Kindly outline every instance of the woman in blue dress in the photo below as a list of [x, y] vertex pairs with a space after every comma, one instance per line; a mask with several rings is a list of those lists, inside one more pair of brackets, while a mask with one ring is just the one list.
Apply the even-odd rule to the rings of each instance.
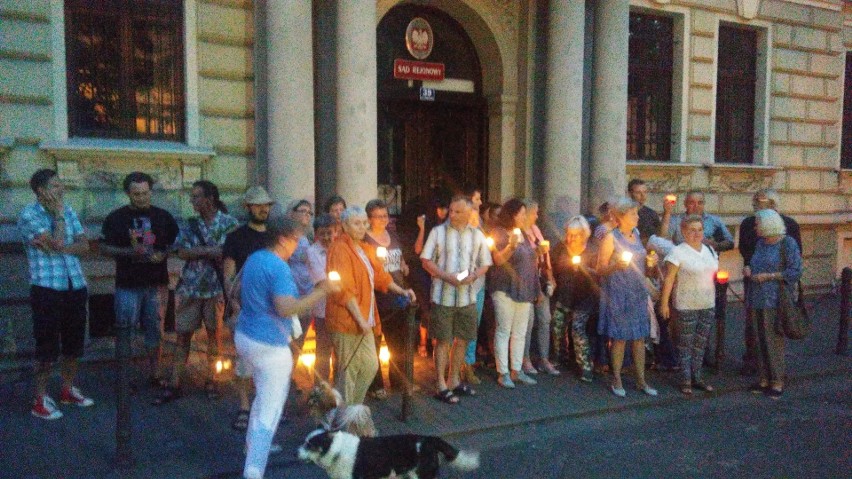
[[620, 198], [611, 205], [611, 210], [618, 224], [601, 242], [596, 269], [601, 279], [600, 307], [598, 333], [602, 336], [611, 338], [611, 363], [613, 375], [611, 390], [618, 397], [627, 396], [620, 376], [627, 342], [631, 342], [638, 389], [651, 396], [657, 396], [657, 391], [645, 382], [645, 339], [650, 336], [649, 296], [645, 278], [646, 266], [656, 267], [655, 255], [648, 258], [637, 229], [639, 204], [627, 198]]

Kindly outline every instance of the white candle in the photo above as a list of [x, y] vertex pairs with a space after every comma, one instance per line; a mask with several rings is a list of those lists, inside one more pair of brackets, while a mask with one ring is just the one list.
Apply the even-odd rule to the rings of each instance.
[[464, 280], [469, 274], [470, 273], [466, 270], [457, 274], [457, 280], [460, 281]]
[[540, 243], [541, 246], [547, 248], [551, 247], [550, 246], [550, 242], [547, 240], [542, 240]]
[[573, 256], [572, 259], [572, 264], [577, 265], [579, 265], [581, 262], [581, 256]]
[[495, 245], [494, 239], [491, 237], [487, 237], [486, 240], [486, 244], [489, 250], [493, 250]]
[[388, 251], [385, 247], [381, 246], [378, 246], [376, 250], [376, 256], [380, 259], [386, 259], [388, 256]]
[[333, 282], [336, 281], [341, 281], [341, 277], [339, 273], [335, 271], [332, 271], [328, 273], [328, 279]]
[[514, 228], [513, 230], [513, 234], [517, 235], [518, 241], [523, 241], [523, 236], [522, 232], [520, 228]]
[[622, 261], [626, 263], [627, 263], [631, 262], [633, 255], [632, 253], [628, 251], [624, 251], [621, 256]]

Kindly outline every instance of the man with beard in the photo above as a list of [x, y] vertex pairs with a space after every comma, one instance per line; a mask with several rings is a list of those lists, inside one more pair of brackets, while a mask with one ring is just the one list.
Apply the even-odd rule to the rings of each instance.
[[139, 321], [144, 332], [144, 342], [148, 359], [148, 384], [155, 388], [161, 381], [159, 374], [159, 361], [161, 346], [161, 332], [168, 292], [167, 254], [178, 233], [178, 226], [173, 216], [168, 211], [151, 205], [153, 179], [150, 175], [140, 172], [134, 172], [127, 175], [123, 182], [123, 188], [129, 199], [129, 204], [115, 210], [107, 216], [102, 226], [103, 241], [99, 249], [101, 253], [114, 258], [116, 263], [115, 294], [114, 301], [117, 325], [130, 328]]
[[[244, 205], [249, 216], [248, 222], [227, 235], [223, 248], [223, 267], [226, 289], [230, 292], [232, 283], [247, 259], [251, 254], [263, 248], [266, 243], [266, 237], [267, 221], [274, 202], [262, 186], [255, 186], [248, 189], [244, 196]], [[232, 424], [233, 429], [244, 431], [247, 427], [249, 418], [251, 381], [251, 371], [247, 371], [242, 362], [237, 357], [235, 385], [238, 392], [240, 403], [240, 408]], [[230, 328], [234, 330], [237, 311], [234, 311], [230, 318], [226, 318]]]

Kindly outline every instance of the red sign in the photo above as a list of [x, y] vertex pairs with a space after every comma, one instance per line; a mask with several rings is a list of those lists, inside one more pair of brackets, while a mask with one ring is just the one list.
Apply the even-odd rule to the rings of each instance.
[[417, 80], [442, 81], [445, 76], [445, 65], [442, 63], [436, 63], [415, 61], [400, 59], [395, 59], [394, 64], [394, 79]]

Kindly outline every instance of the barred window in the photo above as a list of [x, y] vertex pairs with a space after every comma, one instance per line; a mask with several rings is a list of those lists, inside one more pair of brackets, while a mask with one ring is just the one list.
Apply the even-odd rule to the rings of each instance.
[[715, 161], [721, 163], [752, 164], [754, 159], [755, 139], [755, 108], [757, 81], [756, 73], [757, 65], [757, 34], [754, 30], [722, 25], [719, 29], [715, 153]]
[[630, 12], [627, 132], [627, 159], [634, 160], [669, 161], [671, 157], [671, 136], [673, 61], [673, 19], [668, 17]]
[[843, 113], [842, 138], [841, 167], [843, 168], [852, 169], [852, 52], [846, 52], [845, 75], [845, 87]]
[[183, 141], [185, 136], [184, 61], [182, 0], [65, 0], [65, 28], [67, 55], [68, 107], [69, 134], [75, 137], [89, 137]]

